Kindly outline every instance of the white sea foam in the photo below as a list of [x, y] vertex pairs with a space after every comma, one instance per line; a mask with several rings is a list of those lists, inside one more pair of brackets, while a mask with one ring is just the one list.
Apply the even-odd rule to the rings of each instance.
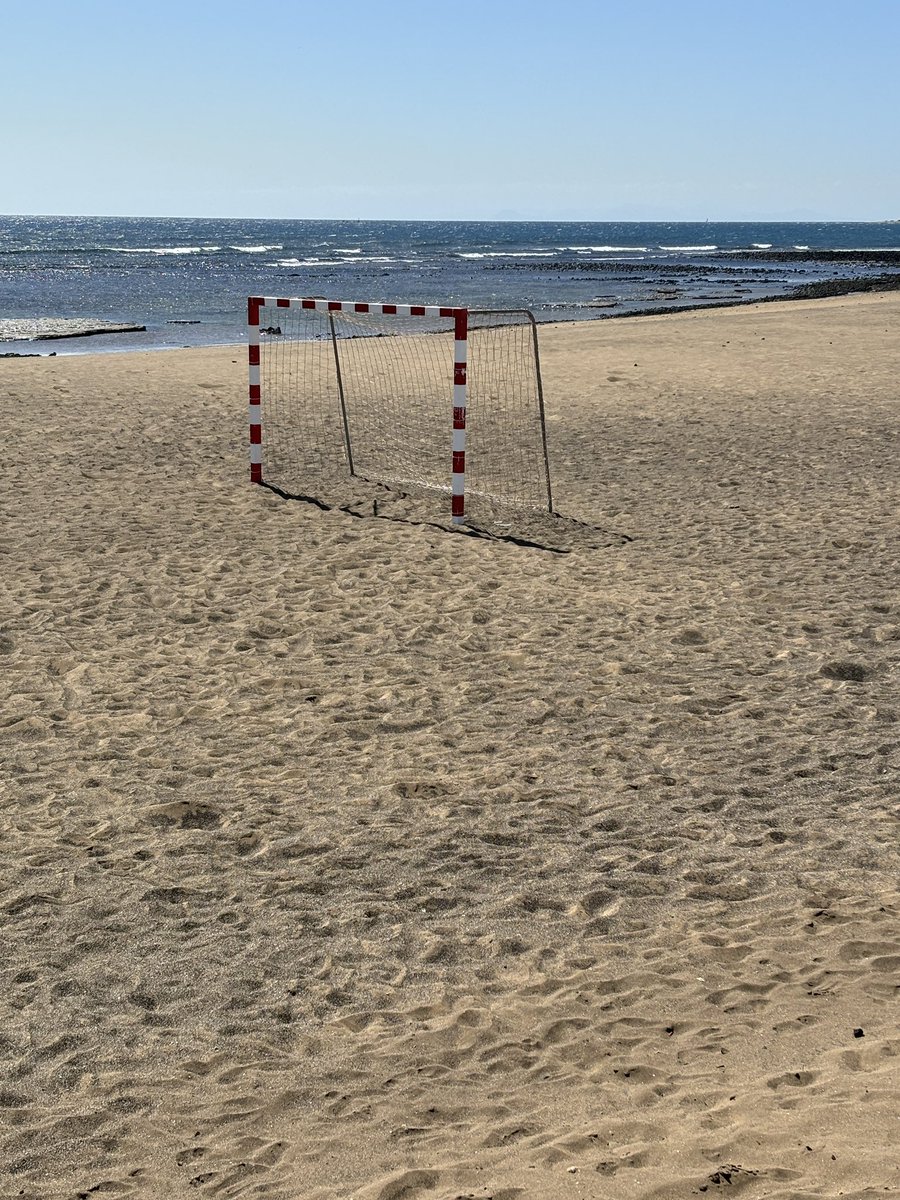
[[769, 243], [752, 243], [750, 248], [760, 250], [771, 249], [773, 244]]
[[793, 249], [800, 251], [805, 251], [810, 249], [809, 245], [794, 245]]
[[191, 255], [221, 251], [221, 246], [207, 245], [205, 246], [136, 248], [114, 247], [105, 247], [104, 249], [127, 254], [149, 254], [161, 256], [172, 255]]
[[595, 245], [591, 246], [581, 246], [569, 245], [556, 248], [561, 251], [572, 251], [581, 253], [592, 252], [608, 253], [611, 252], [640, 252], [645, 253], [649, 252], [649, 248], [642, 246]]
[[338, 260], [311, 258], [301, 260], [295, 257], [280, 260], [265, 265], [285, 267], [295, 267], [300, 266], [326, 268], [338, 268], [350, 266], [355, 266], [360, 263], [366, 263], [385, 264], [401, 262], [411, 262], [415, 260], [407, 259], [396, 259], [386, 256], [372, 256]]
[[556, 251], [537, 251], [515, 252], [506, 251], [502, 252], [459, 252], [457, 256], [464, 259], [505, 258], [546, 258], [555, 256]]
[[662, 245], [658, 248], [665, 251], [686, 252], [713, 251], [718, 249], [717, 245], [711, 244], [709, 245]]
[[274, 244], [270, 245], [242, 246], [234, 245], [228, 248], [243, 253], [260, 253], [276, 251], [283, 249], [283, 244]]
[[361, 248], [334, 248], [333, 253], [349, 255], [361, 254]]

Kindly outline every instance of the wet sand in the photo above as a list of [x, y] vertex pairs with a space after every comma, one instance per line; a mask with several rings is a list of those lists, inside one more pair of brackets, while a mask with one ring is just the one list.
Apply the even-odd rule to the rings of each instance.
[[566, 554], [460, 534], [423, 522], [286, 501], [247, 482], [245, 350], [237, 348], [0, 361], [8, 414], [3, 495], [0, 658], [0, 1198], [96, 1196], [401, 1200], [742, 1196], [749, 1198], [900, 1195], [896, 1141], [900, 1071], [897, 781], [900, 764], [900, 442], [900, 299], [877, 295], [540, 328], [557, 508], [598, 531]]

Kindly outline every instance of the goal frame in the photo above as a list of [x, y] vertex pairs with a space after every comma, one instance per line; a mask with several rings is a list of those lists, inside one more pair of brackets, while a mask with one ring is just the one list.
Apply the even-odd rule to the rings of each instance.
[[335, 359], [335, 367], [344, 438], [350, 476], [354, 475], [351, 441], [344, 398], [340, 361], [332, 314], [340, 312], [406, 317], [442, 318], [452, 322], [454, 339], [452, 391], [448, 390], [448, 398], [451, 402], [450, 477], [451, 517], [453, 524], [464, 524], [466, 517], [466, 501], [465, 497], [468, 342], [470, 315], [523, 315], [531, 324], [546, 485], [548, 512], [553, 512], [541, 377], [536, 325], [533, 315], [527, 310], [476, 310], [455, 306], [416, 305], [332, 300], [309, 297], [248, 297], [247, 317], [248, 331], [250, 453], [250, 478], [252, 483], [263, 484], [260, 309], [264, 308], [309, 310], [328, 314]]

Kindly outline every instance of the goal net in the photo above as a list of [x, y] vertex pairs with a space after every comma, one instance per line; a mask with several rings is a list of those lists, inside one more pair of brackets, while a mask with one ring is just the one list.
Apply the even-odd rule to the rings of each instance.
[[251, 478], [292, 494], [327, 496], [341, 482], [353, 478], [444, 498], [455, 522], [493, 507], [553, 512], [536, 330], [532, 313], [301, 299], [251, 298], [248, 305], [250, 376]]

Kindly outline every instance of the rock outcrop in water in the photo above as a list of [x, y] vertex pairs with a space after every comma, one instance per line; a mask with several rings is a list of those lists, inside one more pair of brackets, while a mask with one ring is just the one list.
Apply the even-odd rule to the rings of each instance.
[[32, 340], [40, 341], [93, 336], [105, 334], [141, 332], [146, 332], [146, 325], [115, 324], [111, 323], [68, 330], [56, 331], [36, 334]]
[[867, 250], [811, 249], [809, 250], [759, 250], [729, 251], [723, 256], [732, 259], [741, 260], [787, 262], [833, 262], [848, 263], [857, 262], [900, 266], [900, 249]]
[[0, 341], [39, 341], [86, 337], [107, 334], [119, 334], [146, 331], [146, 325], [114, 322], [101, 319], [57, 317], [35, 318], [0, 318]]

